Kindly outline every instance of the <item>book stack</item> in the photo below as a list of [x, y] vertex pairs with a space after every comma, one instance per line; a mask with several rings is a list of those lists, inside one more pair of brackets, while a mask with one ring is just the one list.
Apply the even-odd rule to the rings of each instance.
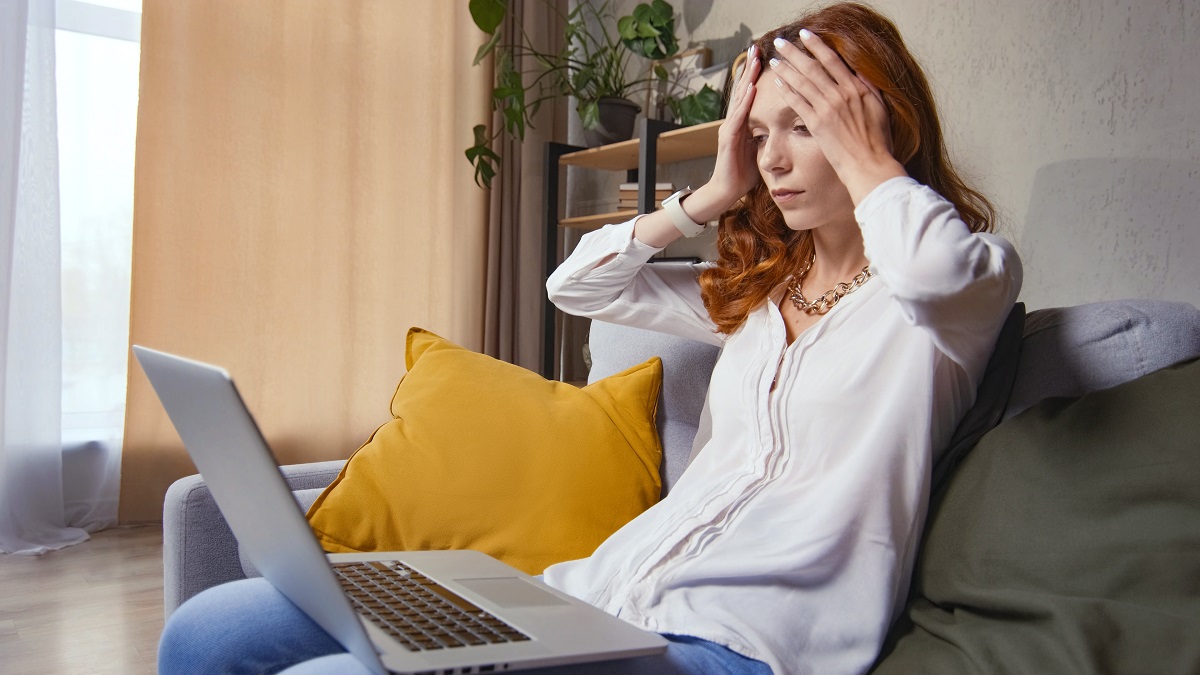
[[[625, 210], [629, 209], [634, 210], [638, 210], [638, 183], [634, 182], [627, 182], [620, 185], [618, 208], [621, 210]], [[660, 182], [655, 185], [654, 192], [654, 203], [655, 209], [659, 208], [663, 199], [669, 196], [675, 191], [672, 183], [666, 182]]]

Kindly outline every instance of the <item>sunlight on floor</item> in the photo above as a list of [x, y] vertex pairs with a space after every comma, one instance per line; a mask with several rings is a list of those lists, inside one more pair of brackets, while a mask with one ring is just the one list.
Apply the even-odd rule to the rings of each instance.
[[163, 624], [162, 541], [161, 526], [155, 525], [114, 528], [94, 534], [88, 542], [40, 556], [0, 556], [0, 673], [7, 674], [53, 673], [60, 674], [154, 674], [156, 645]]

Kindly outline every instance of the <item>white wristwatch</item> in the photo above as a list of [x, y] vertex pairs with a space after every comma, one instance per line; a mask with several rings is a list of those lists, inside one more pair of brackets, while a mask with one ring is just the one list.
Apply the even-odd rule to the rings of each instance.
[[706, 228], [704, 224], [697, 223], [691, 219], [681, 206], [681, 201], [694, 191], [689, 187], [685, 187], [671, 195], [662, 201], [662, 206], [670, 218], [675, 227], [686, 237], [691, 238], [703, 233]]

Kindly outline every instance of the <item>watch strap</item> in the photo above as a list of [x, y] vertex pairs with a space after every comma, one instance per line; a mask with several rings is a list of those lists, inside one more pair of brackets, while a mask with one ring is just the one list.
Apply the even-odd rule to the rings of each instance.
[[699, 235], [706, 229], [704, 224], [696, 223], [684, 210], [681, 204], [682, 200], [694, 191], [689, 187], [685, 187], [663, 200], [662, 205], [675, 227], [686, 237], [690, 238]]

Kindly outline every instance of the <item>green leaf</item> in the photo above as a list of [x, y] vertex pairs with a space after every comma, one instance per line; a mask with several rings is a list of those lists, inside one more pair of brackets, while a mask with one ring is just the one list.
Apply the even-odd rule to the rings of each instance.
[[582, 124], [585, 129], [593, 129], [599, 127], [599, 110], [597, 101], [581, 101], [577, 108]]
[[501, 37], [501, 33], [494, 33], [489, 40], [479, 47], [473, 60], [472, 65], [478, 65], [497, 45]]
[[488, 136], [486, 126], [481, 124], [473, 127], [475, 144], [465, 151], [466, 158], [475, 168], [474, 174], [476, 184], [484, 188], [490, 188], [492, 179], [496, 174], [495, 163], [500, 160], [499, 155], [493, 151], [489, 145], [491, 140]]
[[721, 108], [722, 94], [706, 84], [700, 91], [683, 97], [677, 100], [668, 100], [668, 104], [682, 126], [689, 126], [712, 121], [719, 119]]
[[498, 97], [518, 97], [523, 99], [525, 88], [520, 73], [508, 68], [504, 68], [498, 73], [496, 86], [494, 90], [494, 95]]
[[493, 34], [504, 20], [507, 10], [507, 0], [469, 0], [469, 11], [476, 26], [485, 33]]
[[477, 183], [481, 182], [484, 187], [488, 189], [491, 189], [492, 180], [496, 173], [496, 171], [491, 163], [481, 163], [477, 172]]
[[520, 73], [514, 71], [511, 59], [506, 58], [501, 60], [500, 69], [497, 75], [497, 83], [492, 92], [493, 108], [499, 111], [502, 117], [505, 131], [510, 135], [519, 139], [523, 140], [528, 120], [530, 115], [526, 106], [526, 93]]
[[623, 40], [632, 40], [638, 36], [638, 24], [633, 16], [624, 16], [619, 19], [617, 25], [618, 33]]
[[590, 68], [586, 68], [577, 71], [572, 77], [570, 83], [571, 90], [575, 92], [585, 92], [594, 79], [594, 71]]
[[513, 107], [505, 107], [502, 111], [502, 116], [506, 132], [515, 137], [523, 142], [526, 126], [525, 122], [524, 107]]
[[487, 125], [480, 124], [473, 127], [473, 132], [475, 144], [477, 146], [486, 146], [488, 142], [487, 129]]
[[475, 164], [475, 181], [477, 185], [485, 189], [491, 189], [492, 181], [497, 172], [494, 163], [486, 159], [481, 158]]
[[650, 37], [648, 38], [643, 38], [640, 43], [641, 45], [640, 50], [642, 54], [651, 59], [661, 59], [664, 53], [658, 47], [657, 42], [654, 38]]
[[673, 20], [668, 27], [664, 29], [664, 37], [660, 38], [662, 44], [663, 58], [675, 55], [678, 51], [679, 47], [677, 39], [674, 33]]
[[482, 159], [487, 159], [496, 154], [485, 146], [472, 146], [465, 151], [465, 154], [472, 164], [474, 164]]

